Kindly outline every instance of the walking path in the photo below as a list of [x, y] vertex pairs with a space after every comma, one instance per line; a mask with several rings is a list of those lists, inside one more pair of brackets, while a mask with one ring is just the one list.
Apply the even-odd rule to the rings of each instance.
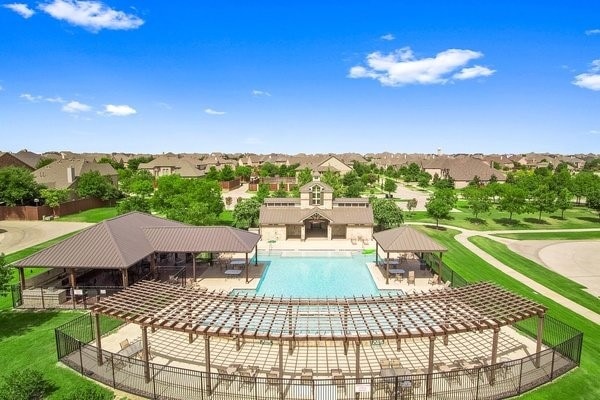
[[[538, 293], [543, 295], [561, 304], [584, 317], [600, 325], [600, 315], [585, 307], [578, 304], [520, 273], [503, 263], [499, 261], [469, 241], [468, 239], [473, 236], [482, 236], [505, 243], [505, 239], [492, 236], [492, 234], [503, 233], [520, 233], [524, 232], [523, 230], [507, 231], [474, 231], [447, 225], [441, 225], [439, 226], [460, 231], [460, 233], [454, 237], [459, 243], [491, 265], [508, 275], [520, 281]], [[526, 231], [529, 232], [548, 232], [571, 231], [600, 230], [592, 227], [591, 229], [539, 230]], [[420, 225], [431, 225], [426, 223], [410, 223]]]
[[48, 221], [0, 221], [0, 253], [9, 254], [38, 244], [55, 238], [87, 227], [93, 225], [92, 223], [76, 222]]

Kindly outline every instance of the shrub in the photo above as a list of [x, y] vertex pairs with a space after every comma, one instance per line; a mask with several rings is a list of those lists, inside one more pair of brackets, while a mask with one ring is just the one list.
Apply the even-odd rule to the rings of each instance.
[[47, 380], [46, 380], [41, 372], [27, 368], [14, 371], [3, 378], [0, 382], [0, 400], [41, 400], [50, 392], [54, 390], [54, 386]]
[[65, 400], [113, 400], [114, 395], [107, 390], [101, 388], [96, 386], [87, 386], [81, 387], [80, 385], [75, 391], [68, 395], [62, 398]]

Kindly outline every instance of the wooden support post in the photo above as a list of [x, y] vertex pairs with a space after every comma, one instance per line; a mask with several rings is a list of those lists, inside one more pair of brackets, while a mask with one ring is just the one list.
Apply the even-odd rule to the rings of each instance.
[[127, 268], [123, 268], [122, 270], [121, 268], [122, 280], [122, 284], [124, 288], [127, 288], [128, 286], [128, 270]]
[[401, 339], [399, 338], [396, 339], [397, 351], [400, 351], [401, 349]]
[[[292, 314], [293, 310], [291, 305], [288, 305], [286, 316], [288, 321], [288, 334], [293, 337], [293, 323]], [[294, 343], [293, 339], [288, 341], [289, 345], [288, 352], [291, 356], [292, 355], [294, 350]]]
[[439, 253], [438, 266], [438, 274], [440, 278], [440, 282], [441, 282], [442, 274], [442, 259], [443, 253], [441, 252]]
[[387, 252], [386, 255], [386, 284], [389, 284], [389, 252]]
[[447, 334], [445, 336], [444, 334], [443, 340], [443, 344], [446, 346], [448, 346], [449, 338]]
[[246, 279], [246, 283], [249, 283], [249, 266], [248, 253], [245, 253], [245, 269]]
[[146, 383], [150, 382], [149, 351], [148, 341], [147, 336], [147, 326], [142, 326], [142, 357], [144, 369], [144, 375]]
[[375, 258], [376, 264], [377, 267], [379, 263], [378, 262], [378, 250], [379, 246], [377, 240], [376, 243], [376, 247], [375, 252], [376, 260]]
[[25, 277], [24, 268], [17, 268], [19, 276], [19, 279], [21, 290], [25, 290]]
[[[498, 339], [499, 337], [500, 328], [496, 327], [493, 330], [492, 352], [491, 357], [491, 365], [494, 366], [497, 362]], [[496, 369], [493, 367], [490, 372], [490, 377], [489, 381], [491, 385], [495, 383], [495, 379]]]
[[258, 248], [256, 244], [255, 249], [255, 266], [259, 265], [258, 264]]
[[207, 334], [204, 338], [205, 355], [206, 377], [206, 390], [208, 395], [210, 396], [212, 392], [211, 377], [211, 371], [210, 348], [210, 338]]
[[427, 394], [428, 396], [432, 394], [432, 382], [433, 366], [435, 342], [436, 337], [435, 336], [431, 336], [430, 338], [429, 336], [429, 351], [427, 379]]
[[150, 256], [150, 266], [153, 279], [156, 279], [158, 274], [157, 273], [156, 253], [152, 253]]
[[347, 340], [344, 340], [343, 343], [344, 354], [346, 357], [348, 353], [348, 349], [349, 345]]
[[541, 312], [538, 316], [537, 336], [536, 341], [536, 357], [535, 364], [536, 368], [540, 368], [540, 360], [543, 341], [544, 321], [545, 314]]
[[69, 277], [71, 288], [72, 300], [72, 304], [74, 310], [76, 307], [75, 289], [76, 287], [76, 277], [75, 273], [76, 269], [72, 268], [69, 271]]
[[194, 340], [193, 333], [189, 333], [188, 336], [188, 340], [189, 344], [193, 343]]
[[279, 342], [279, 393], [280, 399], [283, 399], [284, 395], [283, 378], [283, 370], [284, 372], [283, 363], [283, 342], [281, 339]]
[[360, 341], [357, 341], [356, 344], [356, 349], [355, 347], [356, 353], [355, 357], [356, 359], [356, 363], [355, 367], [356, 373], [356, 379], [358, 383], [361, 377], [360, 358], [360, 353], [361, 345]]
[[192, 268], [193, 266], [192, 275], [193, 281], [195, 284], [196, 280], [196, 253], [192, 253]]
[[100, 320], [100, 315], [96, 313], [94, 316], [95, 334], [96, 338], [97, 356], [97, 362], [98, 366], [102, 366], [103, 364], [101, 337]]

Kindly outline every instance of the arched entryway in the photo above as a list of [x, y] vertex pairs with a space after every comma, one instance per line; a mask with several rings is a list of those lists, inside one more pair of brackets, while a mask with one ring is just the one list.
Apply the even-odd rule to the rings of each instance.
[[318, 238], [329, 238], [330, 221], [319, 214], [316, 213], [304, 220], [305, 234], [305, 239]]

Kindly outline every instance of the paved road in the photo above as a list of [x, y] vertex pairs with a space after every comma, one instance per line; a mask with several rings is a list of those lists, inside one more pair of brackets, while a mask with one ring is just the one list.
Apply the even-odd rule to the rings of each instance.
[[44, 221], [0, 221], [0, 253], [9, 254], [38, 244], [74, 231], [80, 230], [93, 224], [88, 223], [76, 222]]
[[[539, 283], [516, 271], [510, 267], [496, 259], [469, 241], [469, 237], [474, 236], [484, 236], [494, 240], [500, 239], [490, 234], [495, 233], [501, 233], [498, 231], [486, 231], [482, 232], [469, 230], [452, 226], [439, 225], [446, 228], [461, 231], [455, 238], [458, 242], [491, 265], [528, 286], [536, 292], [545, 296], [574, 311], [584, 317], [600, 325], [600, 315], [589, 309], [580, 305], [565, 297], [551, 290]], [[517, 231], [502, 231], [502, 233], [522, 233], [523, 231], [515, 230]], [[537, 230], [534, 232], [554, 232], [558, 230]], [[429, 225], [424, 223], [412, 223], [410, 224]], [[591, 229], [582, 229], [594, 231], [598, 229], [593, 228]], [[576, 231], [567, 229], [562, 231]], [[535, 231], [526, 231], [530, 233]], [[502, 239], [503, 242], [507, 239]]]
[[[233, 210], [237, 203], [237, 199], [241, 197], [242, 198], [249, 198], [255, 195], [255, 192], [247, 192], [248, 188], [248, 183], [243, 183], [239, 188], [226, 192], [222, 192], [222, 196], [226, 211], [227, 210]], [[232, 197], [232, 204], [228, 206], [225, 202], [226, 197]]]

